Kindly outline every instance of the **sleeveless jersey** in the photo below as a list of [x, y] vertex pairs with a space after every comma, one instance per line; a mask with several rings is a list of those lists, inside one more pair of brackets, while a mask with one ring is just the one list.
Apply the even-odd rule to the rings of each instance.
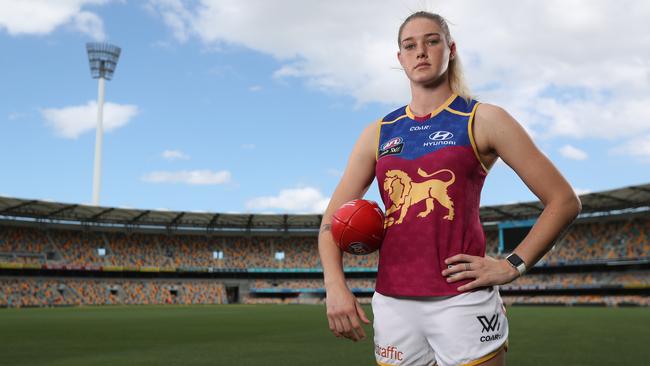
[[453, 94], [443, 105], [425, 117], [415, 117], [407, 105], [392, 112], [379, 121], [376, 175], [381, 196], [386, 209], [385, 236], [380, 252], [376, 291], [386, 296], [445, 296], [458, 294], [457, 288], [470, 280], [447, 283], [441, 272], [446, 268], [445, 259], [459, 253], [480, 256], [485, 255], [485, 238], [479, 217], [480, 194], [487, 171], [480, 161], [472, 133], [472, 124], [478, 102], [474, 100], [469, 101]]

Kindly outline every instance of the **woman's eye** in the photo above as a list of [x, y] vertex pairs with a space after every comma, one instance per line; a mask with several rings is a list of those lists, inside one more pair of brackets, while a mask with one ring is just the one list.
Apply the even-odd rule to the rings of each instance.
[[403, 46], [405, 48], [403, 49], [410, 50], [415, 48], [415, 45], [413, 44], [407, 44]]
[[432, 39], [428, 41], [429, 45], [434, 45], [439, 43], [439, 40], [435, 39]]

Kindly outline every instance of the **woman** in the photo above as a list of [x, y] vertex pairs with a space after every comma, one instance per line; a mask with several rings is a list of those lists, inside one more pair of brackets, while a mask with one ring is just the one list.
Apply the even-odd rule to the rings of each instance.
[[[324, 271], [329, 329], [337, 336], [357, 341], [366, 337], [360, 322], [370, 323], [359, 303], [346, 285], [342, 267], [341, 254], [329, 231], [332, 214], [341, 204], [363, 196], [376, 176], [386, 209], [386, 234], [380, 253], [378, 275], [373, 303], [376, 360], [379, 365], [505, 365], [504, 353], [507, 346], [508, 326], [501, 300], [495, 286], [511, 282], [530, 268], [548, 251], [557, 237], [577, 216], [581, 208], [579, 199], [562, 175], [535, 145], [520, 125], [504, 109], [472, 100], [463, 79], [455, 44], [443, 17], [427, 12], [417, 12], [406, 18], [398, 33], [398, 59], [410, 83], [412, 96], [410, 104], [392, 112], [363, 131], [352, 152], [346, 169], [324, 215], [319, 238], [319, 250]], [[485, 177], [498, 158], [503, 159], [544, 204], [544, 209], [528, 235], [507, 258], [499, 260], [485, 256], [485, 239], [479, 219], [480, 193]]]

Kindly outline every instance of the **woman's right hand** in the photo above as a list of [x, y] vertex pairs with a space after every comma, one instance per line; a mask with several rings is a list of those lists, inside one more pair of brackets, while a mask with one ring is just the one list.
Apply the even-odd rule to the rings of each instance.
[[332, 215], [340, 206], [351, 199], [362, 198], [375, 178], [375, 170], [378, 132], [379, 124], [375, 122], [365, 128], [354, 147], [344, 173], [331, 198], [327, 208], [323, 214], [318, 245], [323, 270], [326, 293], [327, 316], [330, 330], [338, 337], [344, 337], [356, 342], [365, 338], [365, 333], [361, 323], [370, 323], [356, 298], [346, 285], [341, 251], [335, 242], [330, 230]]
[[337, 286], [327, 290], [326, 298], [327, 314], [329, 328], [336, 337], [344, 337], [356, 342], [365, 339], [366, 335], [361, 322], [369, 324], [370, 322], [360, 304], [356, 298], [346, 286]]

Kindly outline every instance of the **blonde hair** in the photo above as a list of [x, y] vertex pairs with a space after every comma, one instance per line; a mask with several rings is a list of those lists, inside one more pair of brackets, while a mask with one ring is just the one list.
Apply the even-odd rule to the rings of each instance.
[[[451, 58], [448, 65], [448, 77], [451, 90], [456, 94], [467, 100], [471, 99], [471, 93], [465, 79], [461, 62], [457, 53], [455, 57]], [[412, 20], [414, 19], [421, 18], [429, 19], [436, 22], [442, 30], [446, 39], [448, 45], [454, 42], [449, 30], [447, 22], [441, 15], [424, 11], [419, 11], [412, 14], [406, 18], [399, 28], [398, 35], [398, 47], [401, 47], [401, 37], [404, 26]]]

